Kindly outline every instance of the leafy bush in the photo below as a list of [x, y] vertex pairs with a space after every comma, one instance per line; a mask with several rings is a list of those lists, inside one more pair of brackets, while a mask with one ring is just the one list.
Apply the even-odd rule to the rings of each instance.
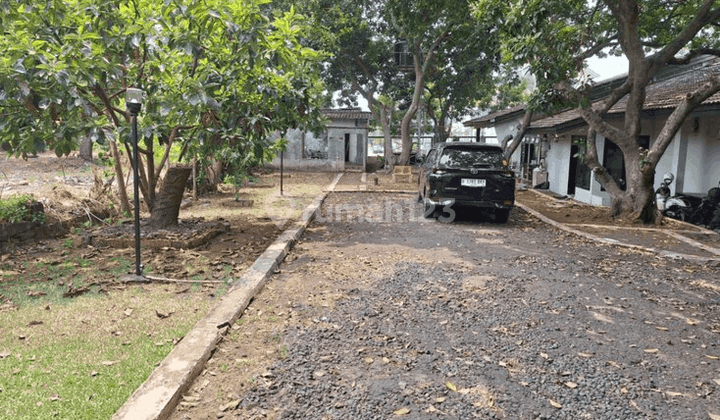
[[24, 221], [40, 222], [41, 223], [45, 222], [45, 215], [42, 213], [31, 213], [31, 205], [33, 201], [32, 196], [24, 194], [0, 200], [0, 222], [18, 223]]

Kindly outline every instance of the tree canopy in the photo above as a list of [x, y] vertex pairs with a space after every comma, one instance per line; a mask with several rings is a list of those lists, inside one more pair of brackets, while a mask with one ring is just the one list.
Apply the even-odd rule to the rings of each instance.
[[141, 133], [146, 146], [142, 149], [147, 161], [143, 192], [148, 202], [154, 188], [153, 176], [163, 165], [153, 165], [152, 144], [167, 145], [163, 163], [168, 157], [169, 145], [181, 137], [187, 147], [206, 156], [232, 156], [239, 165], [249, 160], [261, 161], [270, 147], [268, 133], [298, 126], [317, 127], [321, 120], [319, 109], [323, 99], [324, 86], [319, 76], [320, 64], [325, 54], [300, 43], [311, 31], [304, 18], [291, 9], [276, 14], [267, 0], [208, 0], [198, 1], [158, 0], [138, 0], [122, 3], [87, 0], [10, 1], [2, 0], [0, 44], [5, 53], [0, 58], [0, 137], [13, 154], [33, 153], [39, 139], [60, 156], [76, 149], [79, 139], [86, 135], [97, 141], [126, 142], [130, 117], [124, 106], [124, 92], [127, 87], [141, 87], [145, 93], [141, 123]]
[[468, 1], [385, 0], [372, 2], [312, 0], [306, 0], [299, 2], [290, 2], [312, 17], [319, 28], [315, 40], [334, 54], [327, 62], [323, 75], [329, 87], [342, 93], [348, 104], [358, 94], [365, 98], [384, 131], [386, 139], [386, 156], [392, 156], [389, 137], [392, 112], [401, 109], [404, 113], [401, 124], [402, 147], [401, 162], [406, 163], [411, 149], [410, 125], [424, 97], [432, 102], [428, 107], [438, 126], [446, 126], [450, 120], [488, 96], [486, 92], [492, 90], [491, 75], [497, 64], [498, 41], [490, 27], [478, 24], [472, 19]]

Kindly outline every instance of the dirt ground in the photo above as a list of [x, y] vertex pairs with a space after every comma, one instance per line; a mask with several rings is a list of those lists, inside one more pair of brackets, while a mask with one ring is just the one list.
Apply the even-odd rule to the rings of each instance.
[[[595, 206], [575, 201], [570, 198], [555, 198], [550, 194], [541, 190], [520, 190], [516, 192], [517, 200], [555, 221], [571, 225], [594, 225], [620, 227], [644, 227], [622, 219], [612, 218], [609, 207]], [[665, 217], [659, 226], [650, 226], [664, 229], [681, 230], [693, 229], [690, 225]]]
[[[94, 182], [93, 170], [102, 173], [107, 168], [73, 156], [57, 158], [51, 153], [43, 153], [26, 161], [14, 158], [0, 160], [0, 198], [18, 194], [31, 194], [35, 200], [43, 202], [48, 222], [69, 220], [81, 216], [82, 224], [76, 224], [67, 236], [33, 243], [6, 243], [0, 248], [3, 268], [0, 273], [25, 273], [29, 261], [59, 261], [80, 256], [92, 260], [98, 282], [117, 280], [117, 261], [121, 259], [134, 261], [133, 219], [116, 216], [106, 224], [99, 223], [93, 215], [98, 212], [98, 202], [89, 196]], [[148, 276], [177, 280], [203, 279], [210, 280], [240, 276], [282, 231], [278, 220], [265, 212], [269, 202], [256, 203], [254, 210], [232, 206], [235, 192], [232, 187], [221, 186], [220, 192], [200, 197], [198, 201], [186, 199], [181, 209], [179, 226], [162, 232], [153, 232], [142, 229], [142, 263]], [[287, 191], [311, 183], [321, 189], [330, 183], [335, 174], [297, 173], [283, 179]], [[285, 195], [297, 207], [304, 207], [307, 197]], [[204, 233], [209, 240], [201, 240], [198, 247], [191, 239]], [[275, 178], [268, 178], [261, 182], [277, 186]], [[248, 196], [253, 189], [244, 189], [241, 195]]]

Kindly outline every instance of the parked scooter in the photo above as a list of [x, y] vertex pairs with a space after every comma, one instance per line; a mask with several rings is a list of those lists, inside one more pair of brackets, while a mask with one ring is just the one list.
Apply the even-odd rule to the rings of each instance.
[[655, 196], [657, 207], [665, 216], [684, 221], [689, 221], [694, 214], [701, 203], [701, 199], [681, 194], [671, 196], [670, 185], [674, 180], [674, 175], [670, 173], [663, 174], [663, 180], [660, 186], [655, 192]]
[[720, 182], [718, 187], [711, 188], [708, 192], [707, 196], [703, 199], [694, 212], [689, 220], [691, 223], [699, 225], [706, 226], [711, 229], [720, 229]]

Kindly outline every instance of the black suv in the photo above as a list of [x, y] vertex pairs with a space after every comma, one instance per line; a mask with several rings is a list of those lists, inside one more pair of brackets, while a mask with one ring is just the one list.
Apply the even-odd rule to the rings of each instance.
[[420, 167], [418, 194], [419, 200], [424, 202], [425, 217], [434, 217], [446, 207], [454, 205], [492, 210], [498, 223], [506, 223], [511, 210], [514, 205], [515, 191], [515, 174], [508, 166], [501, 147], [479, 143], [449, 142], [434, 145], [428, 153]]

